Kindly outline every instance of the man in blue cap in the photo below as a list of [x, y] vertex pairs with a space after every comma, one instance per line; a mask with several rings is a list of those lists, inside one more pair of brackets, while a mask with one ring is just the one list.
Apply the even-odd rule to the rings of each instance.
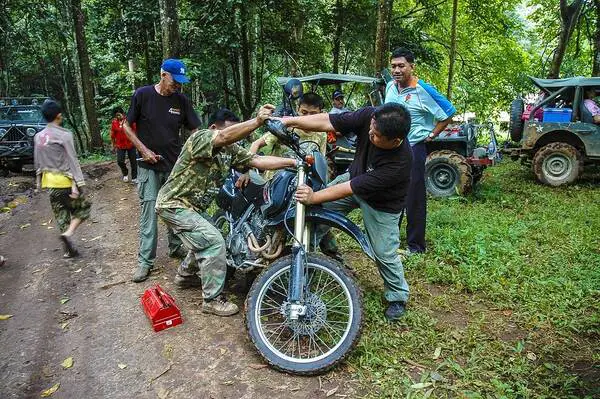
[[[134, 283], [146, 280], [155, 262], [157, 243], [157, 216], [155, 212], [155, 205], [158, 192], [169, 176], [181, 150], [182, 142], [180, 132], [183, 126], [194, 133], [202, 123], [195, 112], [189, 99], [180, 92], [183, 84], [189, 82], [186, 65], [180, 59], [165, 59], [161, 67], [159, 83], [139, 88], [134, 93], [124, 127], [127, 136], [137, 149], [142, 159], [138, 162], [138, 192], [141, 206], [139, 232], [138, 266], [133, 277]], [[169, 256], [177, 256], [181, 243], [170, 229], [168, 232]], [[137, 134], [130, 128], [133, 123], [137, 123]]]

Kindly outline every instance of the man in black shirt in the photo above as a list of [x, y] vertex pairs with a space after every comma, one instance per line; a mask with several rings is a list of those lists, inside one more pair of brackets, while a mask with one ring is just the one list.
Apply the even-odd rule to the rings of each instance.
[[357, 207], [361, 209], [366, 232], [375, 255], [378, 268], [383, 279], [385, 288], [384, 295], [389, 304], [384, 315], [390, 321], [396, 320], [404, 314], [409, 294], [409, 287], [404, 277], [403, 266], [397, 252], [399, 244], [399, 229], [398, 224], [409, 184], [412, 158], [408, 142], [405, 138], [410, 128], [410, 115], [404, 107], [398, 104], [390, 103], [377, 108], [366, 107], [354, 112], [338, 114], [321, 114], [309, 116], [280, 119], [286, 126], [299, 128], [310, 131], [336, 131], [346, 135], [354, 132], [357, 137], [356, 154], [347, 174], [338, 176], [326, 189], [316, 192], [306, 185], [297, 190], [296, 199], [308, 205], [324, 203], [323, 207], [346, 214]]
[[[138, 165], [138, 192], [141, 204], [140, 223], [140, 240], [138, 256], [138, 267], [133, 277], [134, 283], [146, 280], [155, 262], [157, 242], [157, 216], [155, 212], [155, 204], [158, 192], [167, 179], [177, 159], [182, 147], [180, 131], [183, 126], [195, 133], [201, 123], [195, 112], [189, 99], [180, 92], [182, 83], [189, 83], [184, 63], [177, 59], [166, 59], [161, 66], [161, 78], [158, 84], [142, 87], [136, 90], [132, 98], [126, 122], [124, 124], [125, 132], [137, 149], [142, 158]], [[180, 242], [169, 229], [168, 236], [170, 254], [174, 253]], [[137, 136], [130, 127], [133, 123], [137, 123]]]

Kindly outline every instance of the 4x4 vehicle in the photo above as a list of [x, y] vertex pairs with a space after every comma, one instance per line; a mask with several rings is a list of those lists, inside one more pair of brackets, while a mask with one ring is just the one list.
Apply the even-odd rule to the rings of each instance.
[[[493, 165], [500, 159], [493, 123], [478, 124], [469, 122], [447, 128], [432, 141], [426, 144], [428, 155], [426, 161], [425, 185], [429, 193], [434, 197], [447, 197], [458, 194], [463, 195], [469, 193], [482, 176], [485, 168]], [[477, 147], [478, 140], [483, 134], [487, 134], [489, 141], [487, 147]]]
[[511, 105], [510, 122], [509, 129], [512, 140], [520, 144], [518, 148], [508, 150], [513, 159], [520, 159], [523, 164], [532, 166], [533, 172], [541, 183], [553, 186], [568, 184], [576, 181], [583, 171], [585, 165], [600, 164], [600, 126], [595, 124], [591, 113], [585, 105], [585, 93], [594, 90], [596, 96], [600, 91], [600, 78], [577, 77], [562, 79], [539, 79], [530, 77], [534, 85], [541, 90], [535, 103], [525, 106], [523, 98], [516, 98]]
[[39, 102], [37, 99], [0, 99], [0, 175], [5, 176], [11, 171], [16, 173], [21, 172], [25, 165], [30, 165], [33, 169], [33, 138], [38, 132], [44, 128], [46, 124], [41, 114]]
[[[344, 93], [347, 108], [354, 110], [365, 105], [377, 106], [383, 104], [383, 95], [384, 79], [378, 78], [347, 74], [321, 73], [314, 75], [294, 78], [288, 77], [281, 77], [277, 79], [279, 85], [285, 86], [291, 79], [295, 79], [310, 87], [310, 91], [320, 94], [326, 104], [324, 108], [328, 110], [333, 107], [332, 98], [334, 90], [341, 89]], [[330, 172], [330, 179], [345, 172], [352, 161], [355, 153], [355, 136], [348, 137], [338, 136], [333, 132], [328, 132], [328, 143], [327, 156]], [[288, 100], [284, 94], [284, 103]], [[291, 104], [287, 107], [292, 108]]]

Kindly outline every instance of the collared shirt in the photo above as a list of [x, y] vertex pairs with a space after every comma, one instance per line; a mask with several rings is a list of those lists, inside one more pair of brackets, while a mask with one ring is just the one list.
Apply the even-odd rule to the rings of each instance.
[[445, 120], [453, 116], [456, 112], [456, 110], [449, 100], [441, 94], [433, 87], [421, 80], [414, 77], [408, 86], [399, 90], [395, 81], [388, 82], [386, 89], [385, 103], [393, 102], [398, 103], [406, 107], [411, 116], [411, 128], [408, 135], [408, 138], [411, 145], [424, 141], [434, 128], [437, 122]]
[[168, 179], [159, 191], [156, 203], [156, 209], [171, 208], [186, 208], [198, 211], [206, 211], [214, 196], [208, 190], [212, 188], [220, 188], [229, 174], [231, 167], [246, 167], [255, 155], [237, 144], [233, 144], [218, 148], [213, 147], [213, 141], [218, 132], [207, 129], [197, 131], [191, 135], [184, 145]]

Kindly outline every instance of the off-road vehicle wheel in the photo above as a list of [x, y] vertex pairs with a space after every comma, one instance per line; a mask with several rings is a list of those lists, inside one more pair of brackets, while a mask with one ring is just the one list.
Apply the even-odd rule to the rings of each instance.
[[566, 143], [558, 142], [545, 145], [536, 152], [533, 158], [533, 170], [537, 178], [541, 183], [553, 186], [558, 186], [568, 184], [574, 182], [583, 171], [583, 161], [582, 156], [579, 150], [573, 146]]
[[523, 99], [517, 97], [511, 104], [510, 113], [509, 128], [510, 136], [513, 141], [518, 142], [523, 138], [524, 121], [522, 119], [524, 108], [524, 104]]
[[425, 184], [428, 191], [433, 197], [448, 197], [456, 194], [463, 195], [469, 193], [472, 187], [473, 181], [471, 165], [468, 164], [466, 158], [452, 151], [446, 150], [436, 151], [429, 154], [426, 161]]

